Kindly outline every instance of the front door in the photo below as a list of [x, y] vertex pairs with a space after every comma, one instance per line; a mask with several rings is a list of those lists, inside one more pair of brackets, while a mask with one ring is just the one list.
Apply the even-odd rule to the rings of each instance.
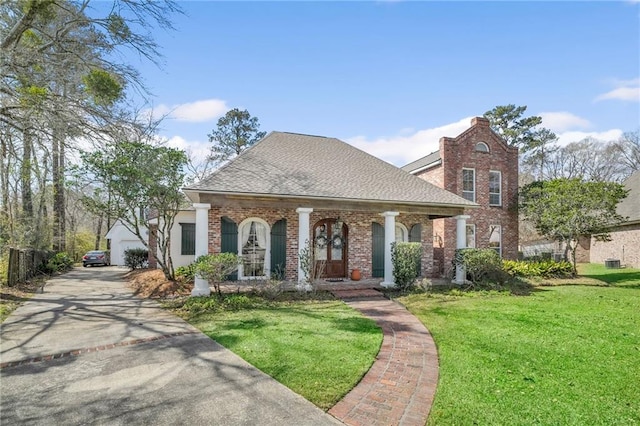
[[317, 277], [324, 278], [343, 278], [347, 276], [347, 252], [348, 230], [347, 225], [336, 219], [323, 219], [315, 224], [313, 229], [314, 241], [315, 273]]

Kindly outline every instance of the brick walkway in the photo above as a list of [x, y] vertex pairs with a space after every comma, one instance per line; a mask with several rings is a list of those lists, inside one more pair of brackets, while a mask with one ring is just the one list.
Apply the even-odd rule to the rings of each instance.
[[344, 423], [351, 426], [388, 425], [425, 425], [434, 397], [438, 379], [438, 359], [435, 344], [429, 332], [423, 324], [402, 306], [383, 297], [381, 293], [375, 290], [335, 290], [333, 294], [374, 320], [383, 329], [384, 337], [380, 351], [373, 365], [357, 386], [332, 408], [328, 412]]

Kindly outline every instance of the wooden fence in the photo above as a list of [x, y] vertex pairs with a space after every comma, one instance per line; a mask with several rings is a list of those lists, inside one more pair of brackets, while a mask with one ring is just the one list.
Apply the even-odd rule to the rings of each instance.
[[24, 282], [28, 280], [44, 270], [44, 267], [51, 256], [51, 252], [47, 251], [30, 249], [25, 249], [9, 248], [9, 261], [7, 275], [7, 282], [10, 287], [20, 282]]

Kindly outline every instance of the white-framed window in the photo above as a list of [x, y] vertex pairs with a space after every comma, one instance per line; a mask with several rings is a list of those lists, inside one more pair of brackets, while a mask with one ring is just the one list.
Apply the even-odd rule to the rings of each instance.
[[476, 229], [475, 224], [466, 224], [466, 247], [469, 248], [476, 248]]
[[242, 261], [238, 269], [238, 279], [246, 279], [265, 278], [269, 277], [270, 253], [270, 228], [267, 222], [259, 218], [249, 218], [241, 222], [238, 228], [238, 255], [242, 257]]
[[403, 224], [399, 223], [396, 222], [395, 227], [395, 241], [398, 242], [408, 242], [409, 233], [407, 228]]
[[479, 152], [489, 152], [489, 148], [487, 144], [484, 142], [477, 142], [475, 146], [475, 150]]
[[500, 256], [502, 256], [501, 247], [502, 249], [501, 238], [501, 225], [490, 225], [489, 243], [489, 247], [497, 251]]
[[496, 206], [502, 206], [501, 191], [501, 171], [489, 171], [489, 205]]
[[476, 197], [475, 196], [475, 188], [476, 184], [475, 179], [475, 169], [463, 168], [462, 173], [462, 194], [463, 198], [467, 199], [467, 200], [475, 202]]

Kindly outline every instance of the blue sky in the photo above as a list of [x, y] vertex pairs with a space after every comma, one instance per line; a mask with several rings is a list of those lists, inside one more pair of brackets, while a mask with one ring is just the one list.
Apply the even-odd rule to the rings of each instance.
[[636, 130], [640, 125], [640, 3], [634, 2], [214, 2], [180, 2], [186, 14], [175, 18], [176, 32], [154, 34], [164, 56], [162, 70], [149, 63], [133, 60], [154, 95], [151, 100], [156, 114], [170, 114], [159, 133], [173, 145], [200, 154], [210, 145], [206, 137], [222, 114], [234, 107], [246, 109], [260, 120], [262, 131], [276, 130], [337, 137], [398, 166], [434, 151], [441, 136], [455, 136], [468, 127], [470, 118], [501, 104], [528, 105], [527, 115], [543, 115], [543, 124], [556, 132], [563, 144], [591, 135], [605, 140], [616, 139], [624, 131]]

